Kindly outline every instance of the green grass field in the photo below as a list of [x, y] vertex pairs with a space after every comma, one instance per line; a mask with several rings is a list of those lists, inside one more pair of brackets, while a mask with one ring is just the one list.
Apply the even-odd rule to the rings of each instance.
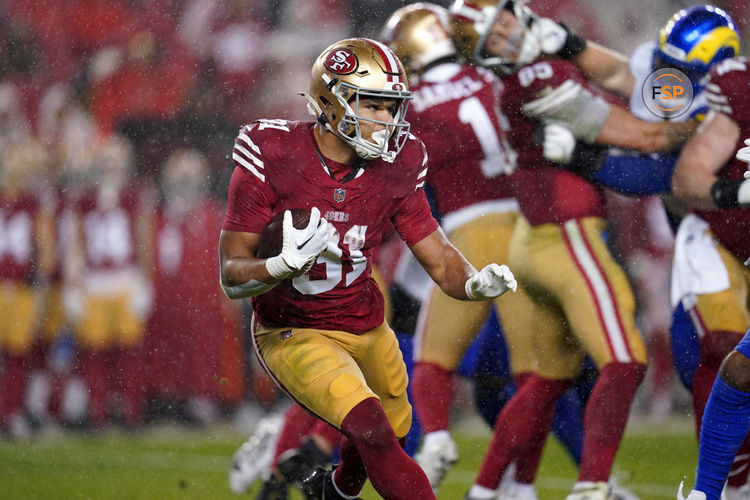
[[[227, 470], [232, 453], [245, 437], [231, 430], [191, 431], [165, 427], [146, 431], [138, 436], [114, 432], [95, 437], [65, 435], [44, 437], [25, 444], [0, 440], [0, 498], [9, 499], [237, 499], [227, 487]], [[622, 483], [644, 500], [673, 499], [680, 479], [687, 474], [690, 485], [693, 478], [697, 451], [690, 420], [681, 418], [665, 424], [653, 425], [637, 421], [630, 425], [616, 462], [616, 474]], [[455, 431], [462, 458], [448, 476], [439, 496], [440, 500], [460, 500], [473, 481], [489, 437], [489, 430], [462, 431], [460, 426]], [[575, 468], [555, 440], [549, 440], [536, 483], [540, 500], [564, 499], [575, 479]], [[362, 496], [364, 500], [380, 498], [368, 485]], [[245, 498], [253, 498], [259, 486], [254, 486]], [[295, 491], [293, 499], [302, 499]]]

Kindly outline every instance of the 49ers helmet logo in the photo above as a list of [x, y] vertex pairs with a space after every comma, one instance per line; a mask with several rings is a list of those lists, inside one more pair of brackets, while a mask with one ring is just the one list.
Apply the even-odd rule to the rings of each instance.
[[324, 62], [324, 67], [329, 71], [333, 73], [344, 75], [352, 73], [358, 68], [358, 61], [356, 56], [351, 50], [341, 48], [343, 49], [336, 49], [328, 54]]

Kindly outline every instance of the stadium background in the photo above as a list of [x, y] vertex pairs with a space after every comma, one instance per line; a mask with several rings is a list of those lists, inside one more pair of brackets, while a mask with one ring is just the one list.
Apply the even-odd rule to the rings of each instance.
[[[231, 169], [231, 144], [240, 126], [254, 118], [306, 119], [303, 101], [295, 92], [308, 89], [310, 63], [327, 44], [350, 35], [376, 37], [389, 13], [408, 2], [389, 0], [231, 0], [217, 3], [207, 0], [70, 0], [66, 2], [19, 0], [0, 3], [0, 148], [13, 139], [34, 141], [50, 152], [73, 147], [60, 145], [65, 140], [84, 142], [116, 133], [126, 136], [135, 147], [135, 176], [157, 189], [164, 162], [178, 148], [196, 148], [207, 156], [211, 172], [205, 179], [208, 196], [223, 204]], [[79, 435], [53, 426], [27, 443], [0, 436], [0, 484], [10, 484], [11, 498], [52, 497], [229, 497], [224, 475], [230, 455], [261, 414], [283, 407], [284, 402], [257, 370], [244, 334], [247, 311], [229, 304], [218, 328], [223, 338], [203, 355], [214, 367], [208, 390], [186, 387], [178, 399], [164, 398], [156, 386], [149, 411], [154, 420], [162, 419], [157, 439], [148, 426], [135, 434]], [[539, 14], [560, 20], [592, 39], [627, 54], [644, 41], [655, 39], [659, 28], [678, 9], [698, 2], [638, 0], [531, 1], [530, 6]], [[624, 477], [650, 486], [636, 491], [646, 498], [666, 498], [678, 476], [664, 477], [659, 468], [674, 459], [673, 468], [690, 475], [695, 451], [682, 389], [676, 382], [670, 388], [674, 404], [666, 420], [674, 426], [637, 417], [643, 428], [630, 433], [622, 454], [661, 441], [647, 461], [633, 454], [626, 459], [654, 474], [653, 479]], [[739, 26], [744, 54], [750, 47], [750, 3], [741, 0], [715, 2], [731, 14]], [[461, 444], [479, 463], [486, 430], [466, 416], [467, 433]], [[36, 173], [40, 188], [59, 182], [65, 158], [57, 153]], [[573, 477], [561, 453], [552, 448], [539, 477]], [[468, 485], [473, 478], [470, 459], [455, 474], [453, 483]], [[207, 395], [203, 406], [178, 408], [193, 392]], [[144, 470], [167, 472], [162, 486], [160, 476], [146, 476], [144, 486], [133, 489]], [[59, 116], [67, 109], [82, 111], [86, 119], [62, 121]], [[185, 332], [190, 342], [201, 345], [208, 330]], [[169, 433], [186, 422], [196, 434]], [[463, 412], [459, 407], [457, 418], [472, 414], [468, 398]], [[554, 498], [554, 487], [539, 489], [543, 497]], [[670, 437], [678, 436], [680, 447], [672, 448]], [[180, 357], [166, 349], [161, 358]], [[663, 480], [664, 490], [648, 491]], [[217, 238], [218, 227], [204, 237]], [[114, 479], [111, 485], [97, 471]], [[115, 469], [129, 472], [117, 477]], [[554, 470], [558, 459], [563, 471]], [[137, 460], [144, 469], [132, 465]]]

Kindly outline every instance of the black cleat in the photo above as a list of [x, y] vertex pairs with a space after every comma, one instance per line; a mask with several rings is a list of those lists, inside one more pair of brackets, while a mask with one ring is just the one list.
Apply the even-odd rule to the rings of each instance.
[[319, 449], [312, 440], [306, 440], [299, 448], [284, 454], [278, 464], [278, 469], [287, 481], [293, 482], [299, 484], [319, 467], [324, 467], [330, 463], [330, 456]]
[[333, 470], [327, 470], [323, 468], [317, 468], [314, 472], [302, 481], [301, 488], [305, 496], [306, 500], [348, 500], [337, 492], [333, 484]]
[[288, 500], [288, 484], [284, 479], [272, 474], [270, 478], [266, 481], [264, 483], [255, 500]]

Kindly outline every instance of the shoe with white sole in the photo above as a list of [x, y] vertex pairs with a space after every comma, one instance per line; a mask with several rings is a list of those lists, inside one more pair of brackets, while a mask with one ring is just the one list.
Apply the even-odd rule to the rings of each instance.
[[253, 434], [247, 441], [243, 443], [233, 456], [229, 472], [229, 487], [236, 494], [245, 493], [255, 481], [262, 477], [267, 480], [271, 473], [270, 467], [272, 462], [276, 445], [283, 421], [283, 415], [274, 414], [261, 419], [256, 426]]
[[421, 449], [414, 457], [416, 461], [424, 471], [434, 492], [436, 492], [448, 472], [458, 460], [458, 449], [456, 444], [447, 431], [440, 431], [426, 435]]
[[574, 485], [573, 491], [566, 497], [566, 500], [613, 500], [610, 494], [610, 485], [606, 482], [579, 482]]

